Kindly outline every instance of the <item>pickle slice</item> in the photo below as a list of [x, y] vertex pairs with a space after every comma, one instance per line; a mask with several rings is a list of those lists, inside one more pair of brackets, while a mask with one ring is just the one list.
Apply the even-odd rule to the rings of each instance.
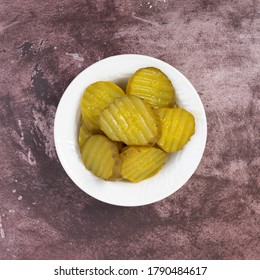
[[122, 160], [122, 174], [123, 178], [135, 183], [139, 182], [155, 175], [162, 167], [165, 163], [167, 159], [167, 154], [159, 148], [144, 146], [127, 146], [120, 155]]
[[160, 124], [161, 128], [161, 135], [157, 143], [164, 151], [169, 152], [175, 152], [181, 150], [195, 132], [195, 123], [194, 116], [189, 112], [182, 108], [163, 108], [155, 110], [155, 111], [159, 118], [161, 122]]
[[123, 142], [128, 145], [145, 145], [154, 144], [158, 138], [158, 126], [157, 119], [154, 112], [150, 106], [137, 97], [125, 95], [125, 96], [120, 98], [116, 98], [100, 115], [100, 128], [111, 140]]
[[99, 132], [99, 114], [117, 97], [126, 95], [120, 87], [115, 84], [111, 82], [105, 81], [98, 81], [88, 86], [85, 91], [82, 97], [81, 102], [81, 107], [83, 119], [86, 126], [89, 131], [94, 132]]
[[142, 68], [135, 72], [133, 76], [129, 79], [126, 90], [126, 93], [141, 98], [151, 105], [156, 108], [166, 107], [170, 107], [174, 104], [175, 98], [175, 94], [173, 86], [171, 82], [165, 74], [159, 69], [152, 67], [148, 67], [146, 68]]
[[121, 159], [118, 150], [117, 146], [110, 140], [106, 136], [97, 134], [89, 137], [86, 141], [83, 147], [82, 152], [82, 159], [85, 166], [88, 170], [92, 172], [96, 176], [106, 180], [113, 180], [118, 179], [121, 175]]
[[80, 150], [82, 150], [83, 146], [88, 138], [89, 137], [91, 136], [91, 133], [87, 130], [85, 125], [83, 124], [82, 124], [79, 130], [78, 142], [80, 147]]

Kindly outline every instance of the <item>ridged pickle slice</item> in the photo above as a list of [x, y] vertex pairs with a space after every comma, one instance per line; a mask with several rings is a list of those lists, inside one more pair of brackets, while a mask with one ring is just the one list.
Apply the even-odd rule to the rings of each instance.
[[135, 96], [139, 97], [143, 99], [150, 104], [155, 108], [170, 107], [174, 104], [175, 98], [175, 92], [173, 86], [171, 82], [165, 74], [159, 69], [152, 67], [148, 67], [146, 68], [142, 68], [136, 71], [133, 76], [129, 79], [126, 90], [126, 93]]
[[134, 183], [138, 183], [139, 182], [155, 175], [162, 167], [165, 163], [167, 159], [167, 154], [159, 148], [144, 146], [127, 146], [120, 155], [122, 160], [122, 174], [123, 178], [128, 180]]
[[169, 152], [175, 152], [181, 150], [195, 132], [195, 123], [194, 116], [189, 112], [182, 108], [163, 108], [154, 110], [159, 117], [161, 129], [161, 135], [157, 143], [164, 151]]
[[85, 90], [81, 100], [81, 105], [82, 115], [84, 120], [85, 126], [86, 124], [88, 130], [92, 132], [99, 132], [99, 114], [117, 97], [124, 96], [125, 94], [123, 90], [120, 87], [113, 83], [108, 81], [98, 81], [88, 86]]
[[82, 152], [82, 159], [85, 166], [88, 170], [92, 172], [96, 176], [106, 180], [113, 180], [118, 179], [121, 175], [121, 160], [117, 146], [110, 140], [106, 136], [97, 134], [89, 137], [86, 141], [83, 147]]
[[128, 145], [145, 145], [154, 144], [158, 138], [159, 134], [157, 118], [154, 112], [150, 106], [137, 97], [125, 95], [125, 96], [120, 98], [116, 98], [100, 115], [100, 128], [111, 140], [123, 142]]
[[81, 151], [85, 143], [89, 136], [90, 137], [92, 135], [87, 129], [84, 124], [82, 124], [79, 130], [78, 141], [80, 148]]

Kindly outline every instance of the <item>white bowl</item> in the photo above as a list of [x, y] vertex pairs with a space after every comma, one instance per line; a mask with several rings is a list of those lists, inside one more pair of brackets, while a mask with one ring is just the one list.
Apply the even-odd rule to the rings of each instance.
[[[110, 57], [97, 62], [80, 73], [71, 83], [66, 90], [61, 99], [56, 112], [54, 127], [54, 137], [57, 154], [62, 165], [68, 175], [76, 185], [89, 195], [101, 201], [111, 204], [121, 206], [139, 206], [149, 204], [163, 199], [172, 194], [185, 184], [195, 171], [202, 157], [205, 148], [207, 133], [206, 115], [201, 101], [196, 91], [189, 81], [178, 71], [170, 65], [162, 61], [148, 56], [131, 54], [124, 54]], [[111, 182], [100, 179], [95, 176], [85, 168], [82, 162], [77, 140], [78, 136], [80, 113], [80, 100], [85, 88], [92, 83], [101, 80], [112, 81], [124, 88], [128, 79], [137, 69], [152, 66], [160, 69], [169, 77], [176, 91], [177, 101], [180, 106], [188, 110], [194, 115], [196, 124], [195, 133], [190, 140], [180, 152], [169, 154], [167, 162], [161, 170], [154, 176], [139, 183], [133, 183], [122, 181]]]

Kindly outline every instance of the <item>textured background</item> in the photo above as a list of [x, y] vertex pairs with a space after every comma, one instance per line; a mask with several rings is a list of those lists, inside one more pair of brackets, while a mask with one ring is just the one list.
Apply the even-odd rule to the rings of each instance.
[[[0, 259], [210, 259], [260, 259], [260, 197], [259, 176], [260, 172], [259, 113], [259, 73], [260, 51], [259, 19], [257, 1], [251, 0], [229, 1], [181, 0], [177, 1], [161, 0], [110, 1], [92, 0], [35, 1], [31, 0], [0, 0], [0, 43], [1, 87], [0, 134], [1, 146], [0, 189]], [[74, 185], [64, 172], [56, 156], [53, 139], [53, 122], [57, 105], [64, 91], [72, 79], [85, 68], [98, 60], [114, 54], [135, 53], [148, 55], [164, 60], [178, 69], [191, 81], [199, 93], [204, 104], [208, 121], [208, 140], [204, 156], [198, 170], [184, 187], [163, 201], [145, 207], [127, 208], [111, 206], [91, 198]]]

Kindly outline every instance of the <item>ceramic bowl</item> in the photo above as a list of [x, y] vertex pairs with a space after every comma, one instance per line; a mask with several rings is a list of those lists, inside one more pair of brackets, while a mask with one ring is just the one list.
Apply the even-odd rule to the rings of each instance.
[[[59, 103], [56, 113], [54, 127], [54, 137], [57, 154], [62, 165], [66, 172], [73, 182], [87, 194], [101, 201], [111, 204], [121, 206], [138, 206], [145, 205], [159, 201], [171, 195], [184, 185], [194, 173], [200, 162], [205, 148], [207, 133], [207, 126], [206, 117], [203, 105], [197, 92], [187, 78], [172, 66], [158, 59], [142, 55], [126, 54], [106, 58], [95, 63], [84, 70], [72, 81], [64, 93]], [[102, 80], [105, 81], [113, 81], [121, 87], [125, 87], [130, 76], [138, 69], [151, 66], [161, 69], [168, 77], [171, 81], [175, 89], [177, 102], [180, 106], [191, 112], [194, 116], [196, 125], [195, 133], [182, 150], [176, 153], [169, 154], [167, 162], [159, 172], [154, 176], [139, 183], [134, 183], [122, 181], [117, 181], [113, 182], [103, 180], [95, 176], [85, 168], [82, 161], [78, 143], [78, 136], [80, 117], [81, 112], [80, 107], [80, 101], [85, 88], [92, 83]]]

